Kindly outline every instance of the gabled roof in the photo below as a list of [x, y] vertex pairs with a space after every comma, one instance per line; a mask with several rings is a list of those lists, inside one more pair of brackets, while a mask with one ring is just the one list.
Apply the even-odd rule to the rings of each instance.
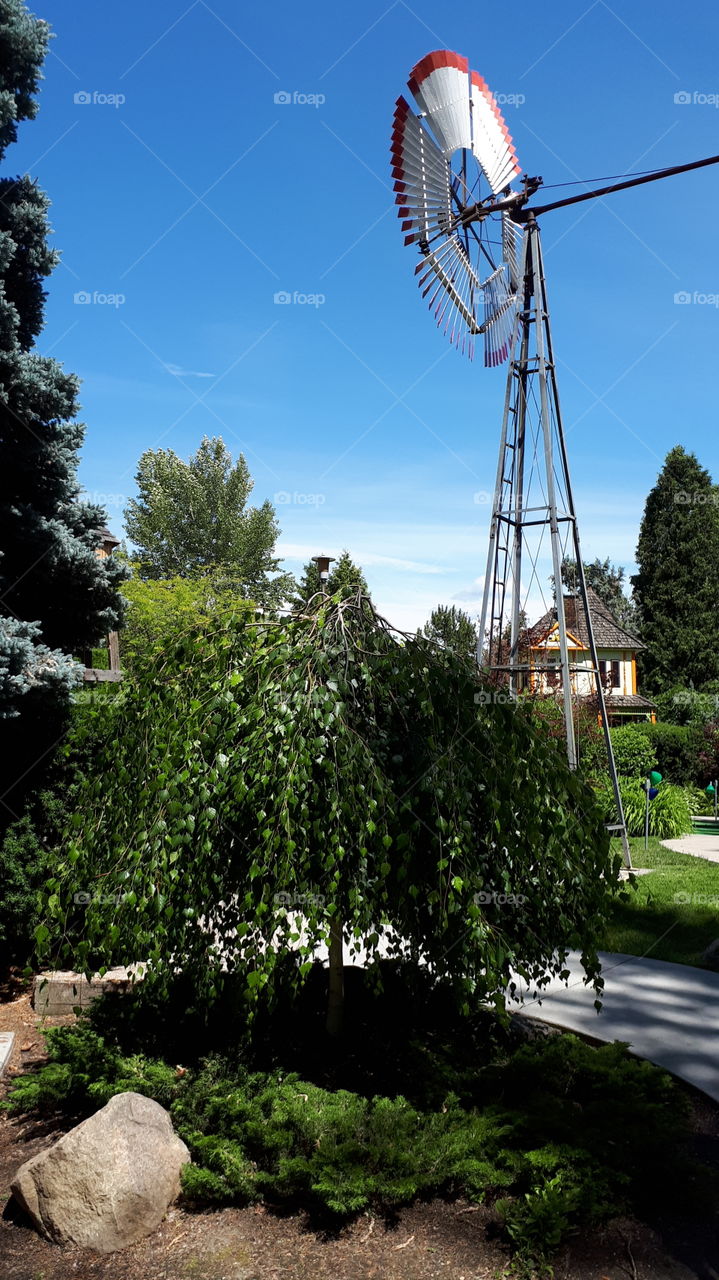
[[95, 531], [95, 535], [97, 539], [97, 545], [102, 546], [106, 544], [112, 544], [114, 547], [120, 545], [120, 539], [116, 538], [106, 526]]
[[[588, 586], [587, 594], [593, 627], [595, 642], [598, 648], [615, 648], [639, 650], [644, 647], [637, 637], [620, 626], [607, 607], [592, 588]], [[586, 617], [578, 597], [570, 593], [563, 596], [565, 623], [568, 632], [580, 640], [583, 646], [588, 648], [588, 633]], [[557, 622], [556, 611], [552, 608], [527, 632], [530, 646], [535, 647], [544, 644]]]

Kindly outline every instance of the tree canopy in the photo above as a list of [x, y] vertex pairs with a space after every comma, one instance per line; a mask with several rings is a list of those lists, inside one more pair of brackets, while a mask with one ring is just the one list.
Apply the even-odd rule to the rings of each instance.
[[17, 125], [20, 121], [32, 119], [37, 115], [38, 105], [35, 97], [42, 77], [41, 70], [47, 50], [50, 34], [48, 25], [30, 14], [22, 0], [4, 0], [0, 6], [0, 30], [2, 42], [2, 61], [0, 97], [0, 158], [4, 157], [7, 147], [17, 140]]
[[120, 635], [121, 664], [126, 671], [141, 670], [158, 655], [171, 651], [187, 632], [194, 631], [203, 624], [210, 624], [213, 618], [228, 618], [235, 612], [254, 612], [252, 602], [243, 600], [220, 573], [217, 578], [211, 573], [189, 578], [143, 579], [133, 565], [133, 575], [121, 588], [127, 604], [125, 624]]
[[[486, 688], [467, 660], [420, 637], [399, 639], [361, 594], [326, 602], [310, 615], [253, 623], [246, 616], [204, 620], [170, 652], [160, 653], [137, 680], [127, 682], [105, 750], [99, 750], [47, 891], [45, 922], [38, 928], [38, 944], [63, 962], [87, 971], [122, 960], [149, 961], [151, 982], [167, 982], [176, 966], [193, 975], [208, 1001], [231, 970], [243, 974], [248, 998], [272, 990], [288, 949], [296, 955], [295, 982], [303, 981], [316, 946], [340, 935], [376, 960], [384, 941], [390, 952], [403, 950], [500, 1005], [513, 971], [538, 979], [561, 970], [569, 946], [581, 948], [590, 974], [597, 975], [594, 946], [618, 867], [591, 791], [568, 769], [564, 755], [519, 705], [477, 696]], [[78, 885], [87, 891], [81, 906], [73, 898]]]
[[641, 636], [646, 649], [640, 656], [643, 683], [649, 693], [659, 693], [679, 686], [692, 688], [698, 692], [715, 690], [719, 672], [719, 494], [708, 471], [700, 465], [695, 455], [678, 446], [669, 451], [657, 482], [648, 496], [640, 528], [637, 550], [638, 573], [632, 579], [641, 619]]
[[127, 532], [135, 547], [142, 577], [168, 580], [223, 569], [236, 590], [259, 605], [270, 609], [279, 607], [290, 594], [295, 582], [291, 575], [279, 572], [280, 562], [274, 552], [279, 530], [274, 508], [267, 499], [258, 507], [247, 506], [254, 484], [245, 458], [241, 453], [235, 463], [221, 437], [204, 437], [196, 453], [186, 462], [170, 449], [148, 450], [140, 457], [136, 478], [139, 496], [129, 502], [124, 515]]
[[468, 614], [456, 606], [440, 606], [433, 610], [428, 621], [423, 628], [423, 633], [426, 638], [465, 657], [475, 659], [478, 633], [476, 625]]
[[[607, 557], [603, 561], [597, 557], [592, 563], [584, 563], [586, 585], [593, 590], [620, 625], [636, 635], [639, 627], [639, 618], [634, 601], [626, 596], [623, 588], [626, 580], [625, 569], [621, 566], [615, 566]], [[562, 562], [562, 579], [565, 586], [573, 590], [577, 588], [577, 562], [566, 556]]]

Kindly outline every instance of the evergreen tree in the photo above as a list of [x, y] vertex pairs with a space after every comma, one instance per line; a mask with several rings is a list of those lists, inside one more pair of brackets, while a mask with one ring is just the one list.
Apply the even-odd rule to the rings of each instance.
[[[56, 265], [57, 256], [48, 244], [47, 198], [29, 177], [0, 178], [0, 435], [3, 451], [0, 493], [0, 749], [5, 748], [1, 826], [18, 813], [29, 786], [39, 781], [54, 741], [61, 735], [69, 708], [71, 690], [81, 677], [81, 667], [74, 659], [120, 622], [120, 600], [117, 588], [124, 573], [121, 565], [96, 557], [97, 534], [107, 520], [101, 507], [81, 501], [76, 471], [85, 428], [76, 421], [78, 381], [53, 360], [34, 353], [32, 347], [42, 328], [45, 294], [43, 282]], [[0, 0], [0, 161], [16, 136], [18, 122], [36, 116], [36, 97], [49, 36], [48, 26], [30, 15], [21, 0]]]
[[468, 614], [455, 606], [438, 606], [431, 614], [423, 629], [424, 636], [461, 656], [475, 658], [477, 641], [477, 628]]
[[297, 592], [293, 600], [293, 610], [297, 613], [303, 613], [312, 597], [323, 590], [323, 586], [317, 564], [313, 560], [309, 560], [304, 567], [303, 574], [298, 584]]
[[279, 531], [274, 508], [268, 499], [258, 507], [246, 506], [254, 484], [243, 454], [235, 464], [221, 437], [204, 437], [196, 453], [186, 463], [171, 450], [148, 450], [140, 457], [136, 479], [140, 496], [130, 501], [125, 513], [126, 532], [137, 547], [141, 575], [149, 580], [185, 577], [222, 570], [240, 593], [264, 608], [278, 608], [295, 587], [293, 576], [280, 572], [274, 550]]
[[341, 593], [341, 599], [360, 592], [369, 597], [369, 589], [362, 570], [352, 559], [348, 551], [343, 550], [329, 573], [326, 583], [323, 587], [316, 562], [310, 559], [305, 566], [293, 604], [295, 612], [302, 613], [314, 595], [322, 591], [330, 595]]
[[637, 548], [639, 571], [632, 580], [641, 620], [641, 635], [646, 648], [640, 656], [644, 685], [649, 693], [659, 693], [677, 686], [692, 687], [699, 692], [710, 689], [719, 676], [719, 493], [707, 470], [700, 465], [695, 455], [678, 446], [669, 452], [662, 470], [646, 501]]
[[[584, 563], [585, 579], [588, 587], [592, 588], [620, 625], [636, 635], [639, 624], [636, 606], [633, 600], [626, 596], [623, 589], [626, 578], [625, 569], [621, 566], [614, 566], [607, 557], [604, 561], [596, 558], [592, 563]], [[577, 587], [577, 568], [575, 560], [565, 557], [562, 563], [562, 579], [565, 587], [575, 591]]]

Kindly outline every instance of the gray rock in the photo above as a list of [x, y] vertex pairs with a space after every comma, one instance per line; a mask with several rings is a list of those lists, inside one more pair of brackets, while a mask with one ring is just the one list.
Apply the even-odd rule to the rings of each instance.
[[158, 1103], [140, 1094], [129, 1092], [116, 1095], [100, 1111], [70, 1131], [50, 1148], [27, 1161], [17, 1172], [11, 1186], [12, 1194], [31, 1217], [40, 1232], [56, 1243], [70, 1243], [106, 1254], [133, 1243], [155, 1230], [179, 1192], [181, 1167], [191, 1158], [185, 1145], [174, 1132], [169, 1114]]

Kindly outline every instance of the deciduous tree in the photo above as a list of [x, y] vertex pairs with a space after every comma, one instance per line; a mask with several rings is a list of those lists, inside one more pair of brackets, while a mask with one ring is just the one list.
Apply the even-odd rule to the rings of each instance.
[[[477, 698], [486, 687], [467, 660], [420, 637], [398, 637], [359, 594], [326, 603], [308, 615], [260, 624], [235, 616], [223, 627], [201, 625], [170, 654], [163, 654], [127, 692], [105, 752], [99, 752], [51, 883], [38, 942], [67, 964], [89, 970], [121, 960], [148, 960], [150, 982], [167, 983], [178, 966], [193, 976], [204, 1000], [210, 1001], [227, 972], [240, 971], [249, 999], [287, 977], [287, 949], [295, 953], [294, 982], [302, 982], [318, 944], [332, 944], [330, 1028], [336, 1032], [341, 1012], [341, 974], [336, 939], [364, 947], [372, 964], [383, 948], [412, 957], [464, 985], [467, 998], [502, 1001], [513, 972], [539, 979], [562, 970], [569, 947], [582, 949], [589, 974], [598, 972], [594, 947], [619, 869], [591, 791], [567, 766], [564, 752], [536, 726], [530, 712], [516, 702]], [[103, 888], [79, 908], [72, 897], [78, 885]]]
[[139, 493], [126, 507], [124, 524], [136, 550], [142, 577], [168, 579], [224, 570], [228, 585], [233, 585], [241, 595], [268, 609], [278, 608], [291, 593], [295, 581], [291, 575], [279, 572], [280, 562], [274, 553], [279, 530], [273, 505], [267, 499], [258, 507], [247, 506], [254, 484], [243, 454], [235, 462], [221, 437], [204, 437], [196, 453], [186, 462], [170, 449], [148, 450], [140, 457], [136, 477]]

